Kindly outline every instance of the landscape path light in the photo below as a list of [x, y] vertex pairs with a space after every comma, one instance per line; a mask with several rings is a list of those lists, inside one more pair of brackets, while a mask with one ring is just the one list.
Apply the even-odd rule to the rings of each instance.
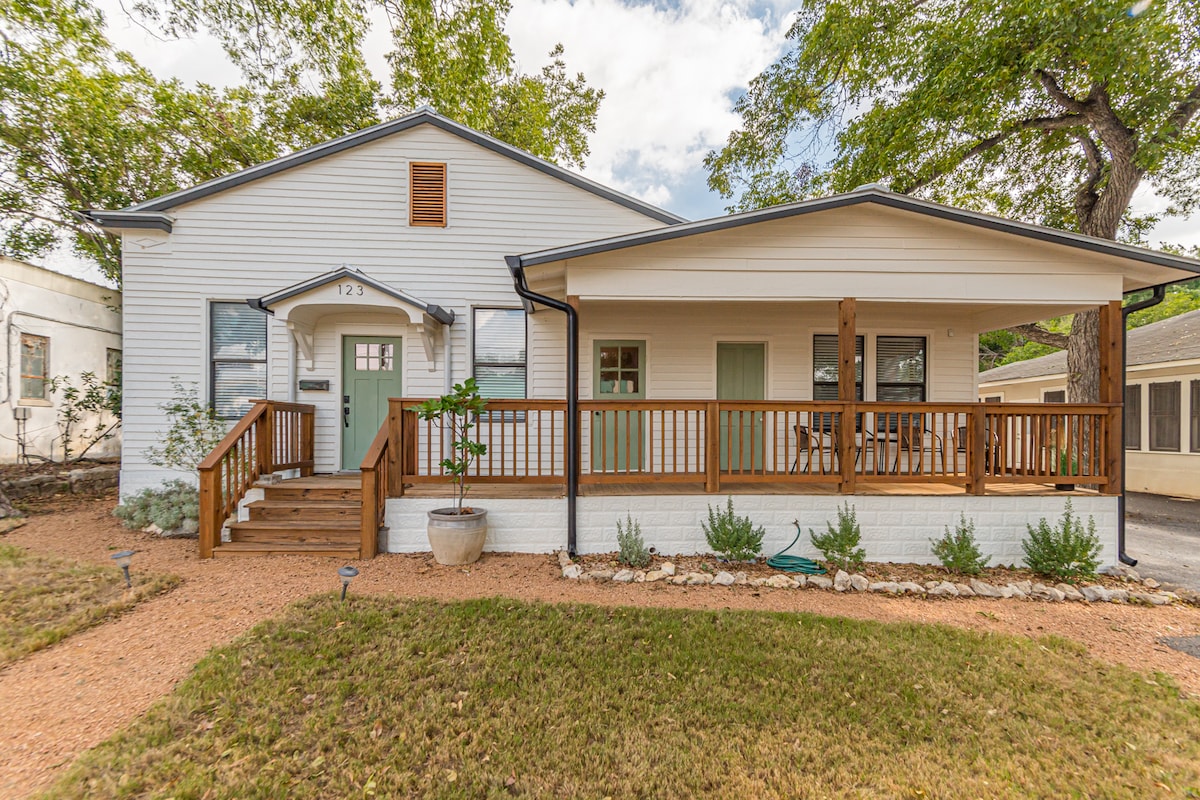
[[359, 573], [358, 569], [352, 566], [347, 565], [338, 569], [338, 575], [340, 576], [342, 584], [341, 601], [344, 602], [348, 588], [351, 582]]
[[131, 588], [131, 582], [129, 569], [131, 561], [135, 551], [129, 550], [125, 550], [112, 554], [111, 557], [121, 569], [123, 573], [126, 586], [127, 589]]

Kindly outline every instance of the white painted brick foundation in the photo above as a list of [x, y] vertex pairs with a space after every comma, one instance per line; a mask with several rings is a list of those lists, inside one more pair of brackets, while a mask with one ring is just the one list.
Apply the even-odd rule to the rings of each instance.
[[[847, 500], [855, 507], [869, 561], [936, 563], [928, 543], [958, 522], [960, 511], [976, 521], [976, 536], [984, 553], [993, 556], [991, 564], [1022, 563], [1021, 541], [1027, 534], [1026, 525], [1045, 517], [1053, 524], [1061, 517], [1067, 496], [835, 496], [735, 495], [735, 512], [748, 515], [767, 530], [762, 550], [768, 555], [784, 548], [797, 533], [792, 520], [799, 520], [804, 532], [792, 553], [812, 557], [818, 555], [809, 542], [808, 528], [823, 531], [826, 521], [836, 521], [837, 508]], [[578, 499], [578, 549], [580, 553], [616, 551], [616, 521], [628, 514], [640, 522], [646, 543], [664, 554], [690, 554], [708, 551], [700, 523], [707, 518], [708, 505], [725, 504], [725, 495], [686, 496], [586, 496]], [[504, 500], [477, 498], [474, 502], [489, 510], [489, 532], [485, 550], [517, 552], [549, 552], [566, 547], [566, 499], [540, 499]], [[427, 552], [426, 511], [447, 505], [445, 499], [395, 498], [387, 500], [385, 550], [389, 552]], [[1083, 519], [1093, 516], [1102, 546], [1101, 564], [1117, 562], [1117, 498], [1112, 496], [1071, 496], [1074, 512]]]

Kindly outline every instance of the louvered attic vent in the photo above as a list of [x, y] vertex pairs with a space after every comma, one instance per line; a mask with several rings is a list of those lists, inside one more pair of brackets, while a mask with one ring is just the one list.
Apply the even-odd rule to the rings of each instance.
[[421, 226], [445, 227], [447, 223], [446, 202], [446, 163], [432, 163], [410, 162], [410, 226]]

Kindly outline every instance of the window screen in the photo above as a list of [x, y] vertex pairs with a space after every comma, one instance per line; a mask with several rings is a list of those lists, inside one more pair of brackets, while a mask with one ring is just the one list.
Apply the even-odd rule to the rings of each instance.
[[[834, 335], [818, 334], [813, 337], [813, 400], [838, 400], [838, 336]], [[864, 338], [857, 335], [855, 349], [856, 384], [855, 389], [855, 400], [863, 400], [863, 387]]]
[[21, 399], [45, 400], [48, 377], [48, 356], [49, 338], [30, 334], [21, 334], [20, 341], [21, 346], [20, 361], [20, 393]]
[[1048, 403], [1066, 403], [1066, 390], [1054, 390], [1044, 392], [1043, 397], [1043, 402]]
[[917, 336], [878, 336], [876, 342], [876, 399], [880, 401], [904, 401], [921, 402], [926, 399], [926, 338]]
[[1162, 451], [1180, 451], [1180, 412], [1181, 386], [1179, 382], [1167, 383], [1150, 383], [1149, 388], [1149, 415], [1150, 437], [1149, 446], [1151, 450]]
[[244, 303], [226, 302], [213, 302], [210, 307], [210, 343], [211, 363], [210, 400], [217, 416], [224, 419], [236, 419], [248, 412], [252, 406], [251, 400], [266, 398], [266, 315]]
[[1125, 389], [1124, 406], [1124, 445], [1126, 449], [1135, 450], [1141, 450], [1141, 427], [1142, 389], [1141, 385], [1127, 385]]
[[525, 312], [521, 309], [502, 309], [478, 308], [474, 311], [474, 344], [473, 373], [481, 395], [487, 398], [504, 399], [518, 399], [526, 397], [526, 325]]

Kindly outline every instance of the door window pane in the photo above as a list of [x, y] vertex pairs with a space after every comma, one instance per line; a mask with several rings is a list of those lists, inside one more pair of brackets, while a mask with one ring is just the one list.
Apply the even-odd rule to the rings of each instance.
[[1178, 381], [1166, 383], [1150, 383], [1149, 388], [1149, 415], [1150, 437], [1149, 446], [1151, 450], [1176, 452], [1180, 450], [1180, 405], [1181, 385]]
[[487, 398], [506, 399], [519, 399], [527, 396], [526, 318], [524, 310], [478, 308], [473, 311], [474, 337], [473, 375], [481, 395]]
[[250, 410], [252, 400], [266, 398], [266, 315], [244, 303], [224, 302], [213, 302], [210, 307], [211, 323], [210, 327], [211, 379], [210, 400], [218, 417], [225, 419], [238, 419]]

